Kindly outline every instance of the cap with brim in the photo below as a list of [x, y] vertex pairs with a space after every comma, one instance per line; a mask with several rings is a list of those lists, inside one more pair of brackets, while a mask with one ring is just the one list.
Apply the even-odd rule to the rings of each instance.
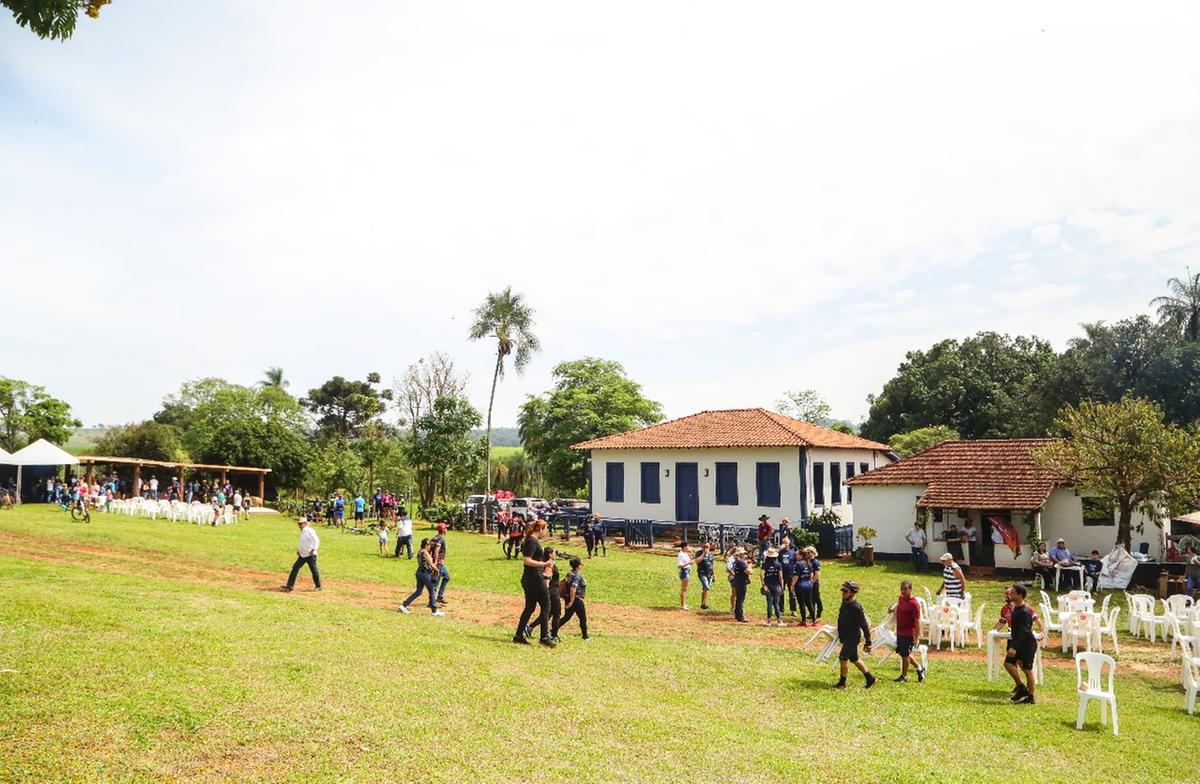
[[774, 547], [770, 547], [765, 552], [765, 557], [777, 557], [779, 553], [778, 549]]
[[940, 560], [944, 561], [947, 560], [951, 560], [953, 559], [953, 555], [949, 553], [945, 553], [940, 556]]

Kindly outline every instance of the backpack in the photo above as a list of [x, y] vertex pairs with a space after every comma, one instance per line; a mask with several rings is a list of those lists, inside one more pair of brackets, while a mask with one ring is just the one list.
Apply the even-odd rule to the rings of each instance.
[[567, 579], [560, 580], [558, 590], [558, 594], [561, 599], [565, 599], [569, 598], [570, 590], [570, 581]]

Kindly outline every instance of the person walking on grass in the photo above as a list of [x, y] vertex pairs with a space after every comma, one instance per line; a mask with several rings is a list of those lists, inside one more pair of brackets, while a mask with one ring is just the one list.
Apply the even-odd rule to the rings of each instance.
[[708, 610], [708, 596], [713, 584], [714, 570], [712, 547], [711, 543], [705, 542], [697, 553], [694, 560], [697, 570], [697, 576], [700, 582], [702, 591], [701, 610]]
[[432, 541], [429, 537], [421, 540], [417, 555], [418, 563], [415, 575], [417, 585], [413, 593], [403, 601], [399, 608], [400, 612], [408, 614], [410, 605], [420, 597], [423, 592], [428, 592], [428, 605], [433, 616], [443, 617], [444, 613], [438, 608], [435, 600], [437, 569], [432, 550]]
[[593, 516], [593, 526], [594, 550], [606, 557], [607, 553], [606, 548], [606, 533], [603, 520], [599, 514]]
[[943, 581], [937, 592], [938, 595], [944, 594], [949, 597], [963, 600], [966, 588], [966, 580], [961, 567], [954, 561], [954, 556], [949, 553], [944, 553], [941, 557], [943, 576]]
[[725, 562], [727, 578], [731, 588], [730, 603], [730, 613], [734, 612], [736, 604], [736, 587], [734, 584], [734, 574], [737, 557], [736, 550], [730, 550]]
[[377, 524], [379, 553], [380, 557], [386, 557], [388, 548], [388, 526], [386, 520], [379, 520]]
[[595, 525], [593, 516], [587, 516], [584, 520], [581, 526], [582, 533], [585, 543], [588, 559], [592, 559], [595, 546], [595, 538], [594, 533]]
[[865, 677], [865, 688], [869, 689], [875, 684], [876, 678], [859, 658], [859, 643], [863, 642], [863, 653], [871, 654], [871, 644], [870, 631], [863, 607], [857, 600], [860, 587], [856, 582], [848, 580], [841, 585], [842, 602], [839, 609], [837, 628], [838, 637], [841, 647], [839, 654], [840, 677], [834, 688], [845, 689], [848, 664], [852, 663]]
[[760, 574], [761, 588], [766, 600], [767, 612], [764, 626], [770, 626], [772, 614], [774, 614], [776, 625], [780, 627], [786, 626], [781, 617], [784, 589], [782, 574], [782, 569], [779, 563], [779, 551], [774, 547], [770, 547], [765, 551]]
[[366, 503], [360, 491], [353, 500], [354, 512], [354, 517], [357, 527], [361, 527], [365, 517]]
[[690, 608], [687, 605], [686, 599], [690, 578], [691, 569], [693, 562], [687, 543], [683, 541], [678, 542], [677, 565], [680, 584], [680, 609], [687, 612]]
[[447, 546], [445, 534], [449, 527], [444, 523], [438, 523], [437, 528], [437, 535], [433, 540], [434, 549], [433, 553], [438, 572], [438, 579], [436, 583], [437, 591], [437, 604], [446, 605], [445, 592], [446, 588], [451, 578], [446, 563]]
[[[1038, 645], [1033, 629], [1033, 613], [1026, 602], [1027, 590], [1024, 585], [1018, 583], [1011, 586], [1010, 590], [1013, 604], [1009, 622], [1011, 634], [1004, 665], [1015, 685], [1010, 697], [1011, 702], [1025, 704], [1034, 704], [1036, 688], [1034, 666]], [[1024, 673], [1025, 683], [1021, 682], [1021, 673]]]
[[823, 618], [823, 606], [820, 589], [821, 573], [821, 564], [819, 560], [817, 551], [814, 546], [809, 545], [804, 549], [808, 556], [808, 562], [809, 566], [812, 571], [812, 605], [815, 615], [813, 620], [815, 625], [816, 619]]
[[800, 626], [807, 626], [810, 620], [815, 627], [817, 617], [813, 602], [813, 560], [807, 548], [800, 555], [793, 568], [793, 593], [796, 595], [800, 613]]
[[317, 553], [319, 546], [319, 539], [315, 531], [309, 525], [306, 517], [301, 517], [297, 522], [300, 531], [297, 549], [297, 558], [292, 568], [286, 584], [282, 586], [282, 590], [290, 592], [294, 587], [301, 566], [307, 564], [311, 573], [316, 591], [323, 590], [317, 564]]
[[529, 524], [526, 529], [524, 542], [522, 546], [523, 570], [521, 581], [525, 602], [513, 639], [514, 643], [529, 644], [524, 632], [535, 610], [539, 608], [540, 644], [553, 648], [555, 644], [550, 635], [549, 624], [549, 598], [546, 584], [542, 579], [542, 575], [547, 567], [553, 565], [553, 556], [547, 558], [539, 540], [546, 530], [547, 522], [539, 519]]
[[407, 512], [406, 508], [401, 508], [399, 516], [396, 522], [396, 538], [395, 557], [399, 559], [402, 548], [407, 549], [407, 558], [411, 560], [413, 558], [412, 537], [412, 522]]
[[[543, 570], [542, 579], [546, 586], [549, 600], [550, 618], [550, 638], [557, 643], [558, 639], [558, 633], [562, 612], [560, 588], [561, 584], [559, 571], [556, 563], [557, 551], [555, 547], [545, 547], [544, 556], [551, 564]], [[531, 635], [533, 626], [540, 626], [541, 616], [530, 625], [525, 627], [525, 635], [528, 639]]]
[[901, 672], [894, 682], [903, 683], [907, 682], [907, 675], [911, 666], [916, 671], [918, 682], [924, 682], [925, 671], [917, 662], [912, 654], [915, 642], [920, 639], [920, 606], [913, 593], [911, 581], [903, 580], [900, 584], [900, 593], [897, 602], [889, 610], [895, 617], [896, 644], [895, 649], [901, 660]]
[[589, 640], [585, 600], [587, 585], [582, 573], [582, 561], [578, 558], [572, 558], [569, 563], [571, 570], [565, 581], [566, 588], [564, 612], [559, 625], [560, 630], [573, 617], [578, 617], [583, 641]]
[[768, 515], [763, 514], [758, 518], [757, 539], [758, 546], [757, 565], [761, 567], [764, 559], [766, 550], [770, 547], [771, 541], [774, 534], [774, 527], [770, 524]]
[[746, 549], [739, 547], [735, 552], [735, 560], [733, 565], [732, 580], [734, 599], [733, 614], [737, 622], [746, 623], [744, 608], [747, 589], [751, 579], [751, 567], [747, 559]]

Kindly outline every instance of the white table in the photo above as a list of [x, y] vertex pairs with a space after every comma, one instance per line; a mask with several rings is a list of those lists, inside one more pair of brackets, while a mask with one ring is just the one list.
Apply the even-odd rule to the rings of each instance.
[[[997, 630], [993, 629], [988, 632], [987, 637], [986, 653], [987, 669], [987, 677], [988, 681], [992, 681], [999, 670], [1001, 662], [1003, 658], [996, 655], [996, 644], [997, 640], [1003, 641], [1011, 639], [1011, 632], [1007, 630]], [[1006, 650], [1002, 641], [1001, 646], [1002, 650]]]
[[1059, 591], [1059, 585], [1062, 571], [1076, 571], [1079, 576], [1079, 585], [1082, 587], [1084, 583], [1085, 574], [1083, 565], [1071, 565], [1060, 563], [1055, 563], [1055, 591]]

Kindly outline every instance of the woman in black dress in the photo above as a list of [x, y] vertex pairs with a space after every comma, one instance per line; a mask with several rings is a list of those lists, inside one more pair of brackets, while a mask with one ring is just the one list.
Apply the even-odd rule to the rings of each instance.
[[535, 610], [540, 610], [538, 622], [540, 629], [540, 644], [550, 647], [556, 646], [550, 635], [549, 625], [550, 615], [550, 602], [548, 586], [542, 577], [548, 567], [552, 567], [554, 562], [553, 556], [547, 559], [539, 540], [548, 527], [544, 520], [539, 519], [526, 526], [525, 539], [522, 546], [523, 568], [521, 583], [525, 598], [525, 606], [519, 620], [513, 639], [513, 643], [528, 644], [524, 631]]

